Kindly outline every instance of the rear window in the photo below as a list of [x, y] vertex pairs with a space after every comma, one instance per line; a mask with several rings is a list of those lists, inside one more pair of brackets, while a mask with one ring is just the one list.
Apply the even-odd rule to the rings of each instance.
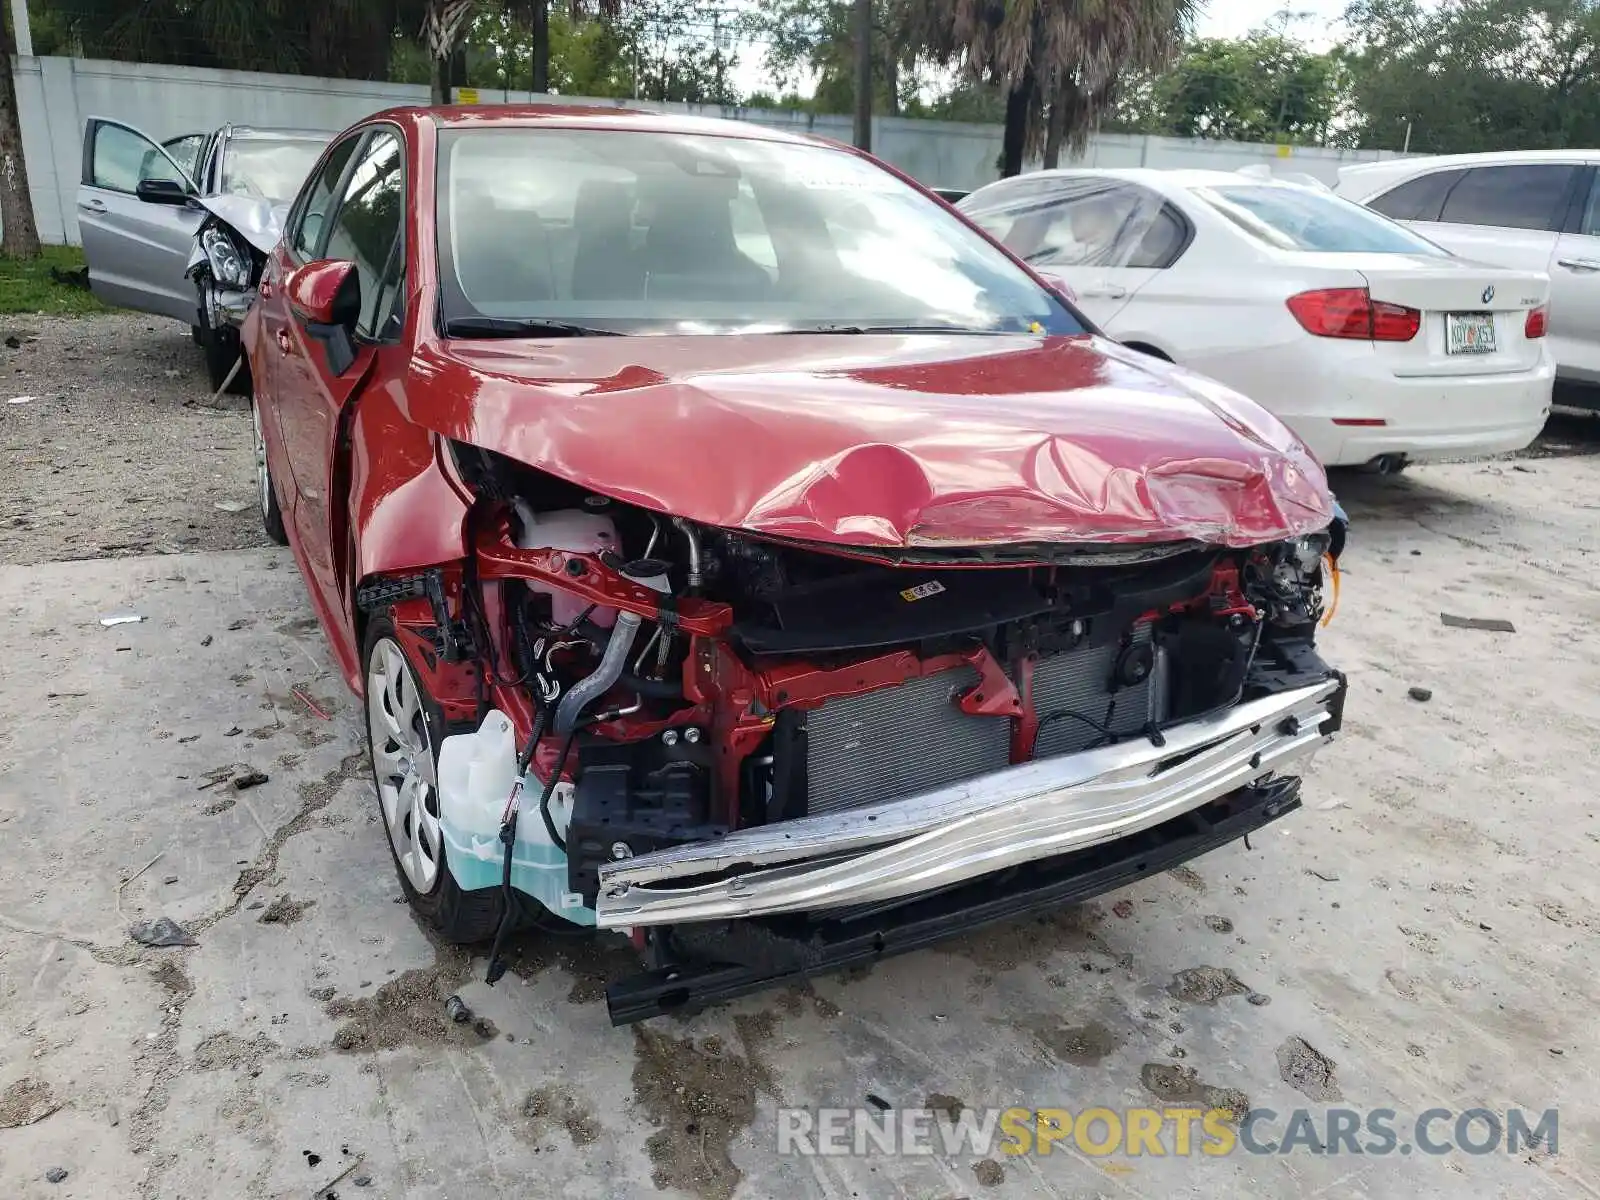
[[1411, 180], [1371, 200], [1367, 206], [1391, 219], [1436, 222], [1439, 218], [1441, 209], [1454, 184], [1466, 173], [1462, 169], [1433, 172]]
[[1155, 191], [1112, 177], [1093, 175], [1053, 175], [1045, 178], [993, 185], [961, 201], [961, 210], [1020, 258], [1036, 267], [1170, 268], [1189, 245], [1190, 229], [1188, 221]]
[[1447, 257], [1448, 253], [1420, 236], [1367, 209], [1330, 194], [1290, 185], [1242, 185], [1196, 188], [1195, 193], [1251, 236], [1280, 250], [1346, 253], [1387, 253]]
[[1555, 164], [1525, 164], [1470, 169], [1450, 193], [1439, 219], [1446, 223], [1540, 230], [1556, 230], [1561, 227], [1576, 166]]

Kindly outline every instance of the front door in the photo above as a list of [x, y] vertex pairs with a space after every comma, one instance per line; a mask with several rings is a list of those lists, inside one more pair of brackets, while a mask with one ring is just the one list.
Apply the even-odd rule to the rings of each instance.
[[187, 172], [159, 145], [135, 128], [102, 118], [90, 118], [85, 133], [83, 173], [76, 200], [79, 230], [94, 295], [109, 305], [172, 317], [192, 326], [198, 322], [197, 292], [185, 274], [195, 235], [205, 214], [199, 207], [141, 201], [136, 190], [142, 179], [175, 182], [192, 192], [194, 186]]
[[296, 501], [292, 517], [303, 554], [330, 611], [347, 611], [347, 598], [336, 564], [349, 536], [347, 482], [334, 472], [335, 450], [344, 410], [358, 393], [380, 355], [396, 353], [405, 267], [403, 145], [398, 131], [383, 126], [369, 135], [342, 178], [340, 191], [323, 224], [311, 259], [353, 262], [359, 286], [359, 310], [348, 333], [353, 354], [344, 362], [335, 343], [284, 306], [279, 327], [270, 333], [278, 347], [275, 384], [280, 423], [295, 482]]

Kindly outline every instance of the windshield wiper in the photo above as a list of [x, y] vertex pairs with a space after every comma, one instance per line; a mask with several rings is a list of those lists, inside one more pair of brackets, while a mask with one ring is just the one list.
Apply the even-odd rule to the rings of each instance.
[[554, 320], [488, 317], [462, 317], [447, 320], [443, 328], [447, 337], [485, 338], [500, 337], [556, 337], [623, 336], [619, 331]]

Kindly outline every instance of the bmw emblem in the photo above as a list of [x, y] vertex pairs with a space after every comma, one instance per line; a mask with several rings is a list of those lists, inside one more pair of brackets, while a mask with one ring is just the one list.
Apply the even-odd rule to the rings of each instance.
[[1482, 303], [1487, 304], [1493, 301], [1496, 293], [1493, 284], [1484, 289], [1482, 296]]

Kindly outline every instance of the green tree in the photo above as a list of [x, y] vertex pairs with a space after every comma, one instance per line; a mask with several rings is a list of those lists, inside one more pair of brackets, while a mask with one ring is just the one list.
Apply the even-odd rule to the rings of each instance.
[[1314, 53], [1297, 40], [1260, 31], [1242, 39], [1201, 39], [1186, 45], [1170, 70], [1151, 77], [1145, 87], [1135, 89], [1142, 131], [1186, 137], [1258, 142], [1281, 141], [1322, 142], [1339, 111], [1343, 78], [1340, 52]]
[[1409, 142], [1412, 151], [1442, 153], [1600, 145], [1600, 5], [1593, 0], [1460, 0], [1437, 6], [1412, 0], [1358, 0], [1345, 17], [1354, 34], [1347, 51], [1351, 93], [1350, 138], [1361, 147], [1400, 150]]
[[41, 51], [65, 49], [91, 57], [209, 67], [299, 73], [340, 78], [383, 79], [388, 76], [391, 50], [398, 32], [414, 40], [420, 28], [426, 0], [205, 0], [31, 0], [30, 9], [45, 40], [35, 47]]
[[[817, 77], [812, 105], [813, 111], [841, 113], [854, 111], [854, 33], [849, 0], [761, 0], [744, 18], [744, 28], [767, 42], [766, 63], [780, 87], [791, 88], [806, 74]], [[874, 0], [872, 53], [873, 109], [890, 116], [903, 115], [908, 108], [916, 108], [922, 80], [913, 32], [917, 0]]]

